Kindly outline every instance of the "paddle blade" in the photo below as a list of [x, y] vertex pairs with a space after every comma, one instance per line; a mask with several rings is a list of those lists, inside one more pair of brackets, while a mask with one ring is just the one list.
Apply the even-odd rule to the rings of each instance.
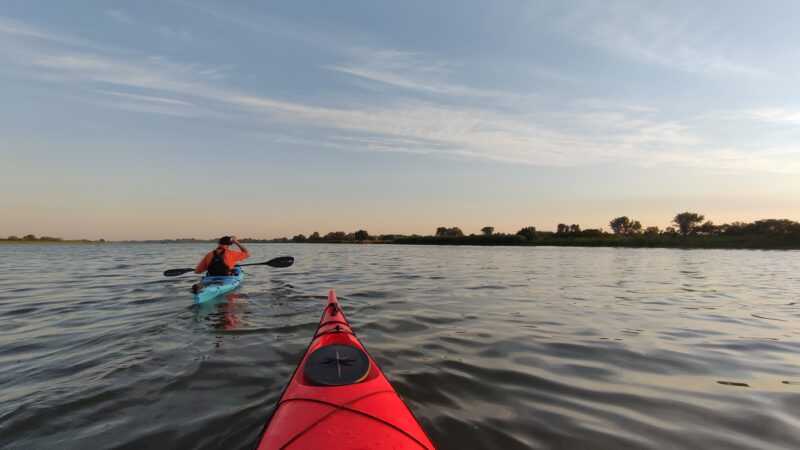
[[162, 274], [165, 276], [169, 277], [181, 275], [190, 272], [194, 271], [194, 269], [190, 268], [183, 268], [181, 269], [173, 269], [167, 270]]
[[277, 268], [284, 268], [293, 265], [294, 261], [294, 257], [290, 256], [284, 256], [282, 257], [278, 257], [266, 262], [266, 265]]

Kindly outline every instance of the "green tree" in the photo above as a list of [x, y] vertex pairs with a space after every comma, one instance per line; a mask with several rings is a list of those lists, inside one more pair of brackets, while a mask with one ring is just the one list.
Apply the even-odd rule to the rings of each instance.
[[526, 239], [528, 240], [532, 240], [536, 239], [536, 228], [532, 226], [528, 226], [519, 230], [516, 234], [517, 235], [522, 236]]
[[308, 240], [313, 241], [317, 241], [321, 240], [321, 236], [320, 236], [319, 232], [315, 231], [309, 236]]
[[12, 241], [17, 241], [21, 239], [17, 236], [13, 235], [11, 236], [9, 236], [7, 240]]
[[684, 212], [678, 214], [673, 218], [673, 222], [677, 225], [680, 232], [683, 236], [685, 236], [695, 231], [696, 226], [704, 220], [704, 216], [703, 215], [691, 212]]
[[632, 224], [630, 219], [626, 216], [621, 216], [610, 220], [609, 224], [614, 234], [620, 235], [621, 234], [627, 234]]
[[494, 232], [494, 227], [490, 226], [486, 226], [482, 228], [481, 231], [485, 236], [491, 236]]
[[717, 226], [710, 220], [705, 222], [697, 228], [697, 232], [707, 235], [712, 235], [718, 233], [721, 228]]
[[292, 238], [292, 241], [297, 242], [304, 242], [308, 239], [302, 234], [298, 234]]
[[581, 232], [581, 228], [579, 224], [573, 224], [569, 226], [569, 233], [574, 234], [580, 234]]
[[659, 227], [655, 226], [649, 226], [644, 230], [644, 234], [647, 235], [657, 235], [661, 232], [660, 231]]
[[367, 240], [371, 237], [370, 236], [366, 230], [359, 230], [354, 233], [354, 237], [356, 241], [363, 241]]
[[780, 235], [793, 234], [800, 234], [800, 223], [795, 222], [787, 219], [764, 219], [762, 220], [758, 220], [746, 226], [748, 232], [754, 234]]
[[609, 222], [610, 227], [611, 227], [614, 234], [621, 235], [628, 235], [633, 234], [640, 233], [642, 229], [642, 226], [640, 222], [636, 220], [632, 220], [626, 216], [622, 216], [614, 219]]
[[561, 235], [562, 234], [568, 234], [569, 232], [569, 226], [565, 224], [561, 223], [560, 222], [557, 226], [557, 230], [556, 233]]
[[28, 234], [23, 237], [22, 240], [28, 241], [32, 241], [37, 240], [36, 236], [33, 234]]
[[463, 237], [464, 235], [462, 230], [458, 227], [453, 227], [449, 228], [445, 227], [438, 227], [436, 231], [436, 237]]
[[338, 232], [330, 232], [325, 235], [324, 240], [329, 241], [341, 241], [345, 240], [347, 235], [346, 233], [341, 231], [336, 231]]

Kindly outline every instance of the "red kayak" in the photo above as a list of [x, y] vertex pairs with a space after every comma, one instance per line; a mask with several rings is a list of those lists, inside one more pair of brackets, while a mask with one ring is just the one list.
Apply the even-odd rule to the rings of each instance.
[[355, 336], [337, 300], [335, 292], [331, 290], [317, 330], [265, 428], [258, 446], [258, 450], [291, 450], [422, 449], [433, 450], [435, 447], [412, 413], [393, 388], [374, 360]]

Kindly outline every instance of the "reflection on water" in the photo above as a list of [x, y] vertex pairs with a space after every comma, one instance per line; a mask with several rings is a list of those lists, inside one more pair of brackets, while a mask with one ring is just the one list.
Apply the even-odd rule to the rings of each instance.
[[290, 269], [252, 268], [240, 290], [201, 306], [193, 306], [188, 289], [195, 277], [162, 278], [163, 269], [188, 265], [208, 251], [203, 245], [22, 246], [0, 246], [0, 319], [0, 448], [250, 448], [314, 331], [328, 288], [336, 288], [356, 331], [441, 449], [618, 448], [689, 449], [800, 448], [800, 311], [800, 252], [648, 249], [424, 247], [338, 245], [254, 245], [254, 262], [289, 253], [298, 259]]
[[245, 327], [244, 317], [248, 312], [247, 304], [248, 296], [237, 292], [233, 292], [198, 305], [192, 305], [191, 307], [195, 312], [195, 321], [205, 320], [210, 328], [223, 331], [231, 331]]

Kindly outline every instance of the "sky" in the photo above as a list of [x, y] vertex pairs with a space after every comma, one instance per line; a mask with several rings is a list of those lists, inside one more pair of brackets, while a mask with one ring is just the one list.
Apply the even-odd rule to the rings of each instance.
[[697, 211], [717, 223], [765, 218], [800, 219], [800, 7], [800, 2], [696, 1], [346, 1], [78, 1], [0, 0], [0, 236], [34, 234], [68, 238], [143, 239], [221, 236], [275, 237], [365, 229], [371, 233], [433, 233], [437, 226], [459, 226], [468, 234], [488, 225], [503, 233], [530, 225], [549, 231], [561, 222], [608, 229], [608, 220], [623, 215], [664, 228], [678, 211]]

